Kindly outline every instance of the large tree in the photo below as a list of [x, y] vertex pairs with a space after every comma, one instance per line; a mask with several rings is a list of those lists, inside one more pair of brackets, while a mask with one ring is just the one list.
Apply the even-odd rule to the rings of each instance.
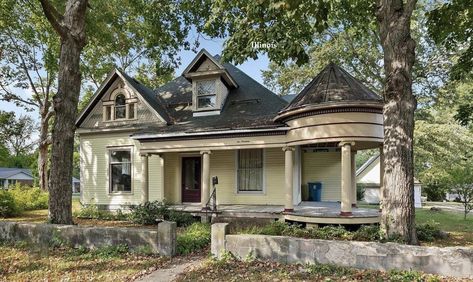
[[[305, 64], [309, 58], [306, 47], [312, 44], [318, 35], [332, 27], [344, 29], [352, 26], [362, 31], [369, 30], [371, 25], [376, 26], [383, 52], [383, 63], [385, 78], [383, 85], [385, 134], [384, 151], [386, 156], [382, 211], [382, 228], [386, 237], [395, 237], [411, 244], [417, 244], [414, 224], [413, 179], [413, 143], [414, 111], [416, 107], [416, 101], [412, 93], [412, 70], [415, 60], [415, 42], [411, 36], [411, 18], [416, 5], [416, 0], [340, 1], [235, 1], [212, 1], [212, 11], [210, 19], [206, 24], [207, 31], [214, 36], [227, 37], [223, 55], [224, 59], [240, 62], [249, 57], [256, 58], [259, 52], [265, 52], [273, 62], [282, 63], [291, 58], [298, 64]], [[264, 50], [252, 48], [252, 42], [273, 43], [271, 47]]]
[[[197, 9], [193, 1], [172, 0], [158, 1], [122, 1], [118, 0], [102, 1], [68, 0], [65, 4], [59, 1], [47, 0], [40, 0], [43, 12], [60, 39], [61, 46], [60, 50], [57, 92], [53, 97], [53, 105], [55, 116], [52, 134], [51, 163], [49, 187], [50, 193], [49, 218], [52, 223], [72, 223], [71, 200], [71, 180], [73, 166], [74, 124], [78, 109], [78, 104], [83, 72], [92, 83], [98, 85], [104, 74], [110, 70], [110, 66], [120, 62], [123, 69], [134, 67], [139, 75], [146, 74], [146, 69], [152, 66], [153, 73], [146, 78], [159, 84], [159, 80], [152, 74], [169, 73], [169, 66], [175, 66], [178, 62], [177, 51], [191, 46], [187, 39], [192, 23], [199, 23], [208, 11]], [[90, 48], [86, 47], [86, 34]], [[86, 62], [81, 66], [80, 62], [81, 58]]]

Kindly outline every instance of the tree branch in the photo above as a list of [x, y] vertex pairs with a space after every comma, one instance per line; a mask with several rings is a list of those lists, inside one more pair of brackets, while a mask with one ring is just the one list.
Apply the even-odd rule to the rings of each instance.
[[51, 3], [47, 0], [39, 0], [41, 4], [43, 10], [46, 17], [52, 26], [61, 37], [63, 38], [67, 37], [67, 30], [64, 26], [63, 19], [63, 15], [61, 15]]

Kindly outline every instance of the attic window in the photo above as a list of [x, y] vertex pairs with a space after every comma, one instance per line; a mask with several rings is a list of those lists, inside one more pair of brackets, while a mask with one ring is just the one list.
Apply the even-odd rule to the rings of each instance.
[[126, 118], [126, 100], [124, 95], [122, 94], [118, 94], [115, 100], [115, 119], [122, 119]]
[[215, 108], [216, 106], [217, 95], [216, 88], [216, 81], [214, 80], [206, 80], [204, 81], [200, 81], [196, 82], [197, 92], [197, 109]]

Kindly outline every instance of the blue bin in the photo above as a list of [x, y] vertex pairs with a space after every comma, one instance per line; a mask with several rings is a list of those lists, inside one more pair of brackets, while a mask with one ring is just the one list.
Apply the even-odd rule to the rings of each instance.
[[322, 187], [322, 183], [320, 182], [309, 182], [308, 185], [308, 189], [309, 201], [314, 201], [319, 202], [321, 201]]

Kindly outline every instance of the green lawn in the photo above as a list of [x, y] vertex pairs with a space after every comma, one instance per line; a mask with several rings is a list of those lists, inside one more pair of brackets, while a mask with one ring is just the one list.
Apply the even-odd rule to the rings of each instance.
[[[437, 240], [431, 243], [431, 245], [444, 246], [473, 246], [473, 214], [469, 214], [465, 221], [463, 213], [459, 212], [443, 210], [441, 211], [432, 211], [428, 208], [418, 208], [416, 211], [416, 223], [419, 224], [435, 221], [439, 225], [440, 229], [450, 234], [450, 238], [442, 240]], [[379, 205], [357, 204], [361, 208], [368, 208], [379, 209]], [[461, 205], [453, 202], [454, 205]], [[452, 202], [448, 204], [452, 206]], [[440, 205], [437, 202], [436, 205]]]

